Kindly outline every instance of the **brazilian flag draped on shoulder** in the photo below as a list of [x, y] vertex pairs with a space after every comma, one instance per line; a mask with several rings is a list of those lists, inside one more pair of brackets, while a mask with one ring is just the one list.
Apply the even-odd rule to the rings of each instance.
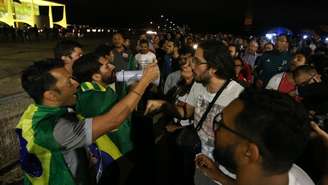
[[[76, 106], [76, 111], [84, 117], [94, 117], [103, 114], [107, 112], [116, 104], [118, 100], [118, 96], [111, 87], [106, 88], [95, 82], [82, 82], [78, 91], [78, 100]], [[121, 124], [119, 128], [114, 131], [109, 133], [109, 139], [106, 135], [107, 140], [112, 140], [118, 147], [120, 151], [124, 154], [132, 149], [133, 147], [130, 134], [131, 132], [131, 126], [129, 120], [125, 120], [123, 124]], [[98, 147], [101, 149], [101, 145], [105, 145], [99, 143]]]
[[74, 179], [70, 171], [66, 165], [60, 146], [55, 140], [53, 133], [56, 121], [65, 114], [67, 113], [67, 108], [52, 108], [35, 104], [31, 104], [24, 113], [20, 121], [17, 126], [16, 130], [20, 143], [20, 160], [21, 166], [25, 173], [24, 180], [24, 184], [29, 185], [29, 184], [38, 185], [56, 185], [60, 184], [65, 185], [71, 185], [75, 184]]

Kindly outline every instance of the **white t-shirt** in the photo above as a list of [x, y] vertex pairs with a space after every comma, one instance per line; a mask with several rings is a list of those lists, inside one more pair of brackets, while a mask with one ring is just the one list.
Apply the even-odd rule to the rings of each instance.
[[300, 167], [295, 164], [294, 163], [288, 174], [289, 178], [289, 184], [287, 185], [315, 185], [311, 178], [309, 177], [307, 173], [303, 171]]
[[[311, 178], [309, 177], [307, 173], [303, 171], [300, 167], [295, 164], [294, 163], [291, 169], [290, 169], [288, 173], [289, 181], [288, 185], [315, 185]], [[220, 185], [222, 184], [218, 181], [213, 181], [215, 182]], [[235, 180], [235, 177], [234, 178]]]
[[[220, 95], [211, 109], [203, 123], [202, 127], [198, 133], [201, 141], [202, 147], [202, 153], [213, 159], [212, 153], [214, 149], [214, 135], [212, 127], [212, 123], [215, 116], [221, 112], [222, 112], [223, 108], [230, 104], [233, 100], [237, 98], [244, 89], [241, 85], [236, 82], [232, 80], [228, 85], [223, 91], [221, 95]], [[212, 100], [217, 93], [212, 93], [208, 92], [206, 87], [199, 83], [194, 83], [189, 94], [186, 102], [195, 108], [194, 113], [194, 122], [195, 126], [196, 126]]]
[[135, 55], [135, 59], [139, 65], [139, 69], [143, 69], [146, 65], [151, 63], [155, 61], [153, 60], [156, 60], [156, 55], [153, 53], [149, 51], [148, 53], [144, 54], [139, 53]]
[[269, 81], [266, 87], [266, 89], [273, 90], [278, 90], [279, 88], [279, 86], [283, 77], [285, 74], [285, 72], [283, 72], [278, 74], [277, 74], [272, 77]]

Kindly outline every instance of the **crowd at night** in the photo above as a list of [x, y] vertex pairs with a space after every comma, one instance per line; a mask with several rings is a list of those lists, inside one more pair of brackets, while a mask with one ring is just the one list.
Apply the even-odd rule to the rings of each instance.
[[[128, 13], [124, 16], [117, 15], [122, 3], [112, 2], [112, 14], [105, 15], [101, 6], [95, 15], [114, 20], [96, 20], [89, 14], [81, 15], [83, 11], [97, 7], [89, 1], [54, 4], [48, 6], [60, 6], [61, 21], [53, 21], [50, 8], [40, 8], [45, 15], [49, 15], [48, 19], [41, 18], [32, 25], [9, 18], [3, 20], [0, 5], [0, 20], [8, 21], [0, 25], [0, 44], [33, 45], [39, 43], [55, 43], [48, 58], [35, 58], [19, 75], [22, 89], [32, 102], [24, 110], [14, 129], [19, 145], [19, 165], [24, 174], [16, 184], [37, 185], [106, 185], [140, 184], [159, 185], [310, 185], [328, 185], [328, 27], [321, 13], [313, 13], [315, 26], [309, 24], [309, 19], [304, 20], [304, 27], [295, 26], [296, 22], [302, 20], [291, 11], [280, 15], [291, 15], [289, 21], [282, 21], [280, 26], [276, 26], [281, 16], [272, 19], [258, 14], [263, 12], [263, 3], [253, 0], [243, 2], [232, 11], [233, 2], [221, 1], [211, 4], [206, 0], [196, 5], [171, 1], [173, 8], [164, 3], [162, 10], [151, 16], [144, 15], [145, 7], [134, 1], [124, 11], [140, 10], [140, 15]], [[212, 16], [218, 23], [205, 17], [215, 8], [208, 5], [218, 6], [220, 11]], [[26, 4], [25, 0], [13, 1], [13, 7], [20, 13], [19, 8]], [[197, 5], [202, 16], [187, 18], [188, 12], [197, 12]], [[98, 42], [96, 48], [81, 44], [89, 40]], [[281, 10], [293, 4], [278, 1], [272, 8], [286, 5]], [[305, 0], [294, 6], [304, 11]], [[70, 20], [76, 24], [66, 24], [66, 6]], [[237, 12], [219, 23], [220, 18], [232, 12]], [[319, 11], [324, 2], [316, 2]], [[35, 0], [40, 7], [45, 2]], [[155, 5], [146, 0], [143, 5]], [[48, 20], [47, 24], [41, 25], [42, 20]], [[265, 23], [257, 24], [266, 18]], [[226, 22], [228, 27], [222, 27]]]

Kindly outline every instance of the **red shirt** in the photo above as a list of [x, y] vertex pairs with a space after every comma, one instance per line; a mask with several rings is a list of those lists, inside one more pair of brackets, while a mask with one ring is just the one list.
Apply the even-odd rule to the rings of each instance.
[[296, 90], [296, 86], [292, 83], [288, 81], [287, 74], [288, 73], [284, 73], [279, 85], [278, 90], [280, 92], [284, 93], [288, 93], [292, 91]]
[[[295, 91], [296, 89], [296, 85], [288, 81], [287, 74], [288, 73], [284, 73], [279, 85], [278, 90], [279, 92], [284, 93], [288, 93], [292, 91]], [[298, 102], [301, 102], [302, 98], [298, 96], [294, 96], [296, 97], [292, 97]]]
[[249, 64], [245, 64], [244, 63], [243, 68], [235, 79], [240, 83], [244, 85], [249, 86], [252, 84], [253, 79], [251, 66]]

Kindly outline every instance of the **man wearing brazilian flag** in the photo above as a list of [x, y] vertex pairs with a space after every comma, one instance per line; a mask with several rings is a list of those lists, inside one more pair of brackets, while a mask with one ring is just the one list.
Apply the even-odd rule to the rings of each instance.
[[151, 65], [144, 71], [144, 75], [131, 92], [112, 107], [110, 111], [96, 117], [83, 119], [78, 119], [76, 113], [69, 108], [75, 105], [78, 82], [72, 79], [72, 75], [65, 69], [62, 61], [56, 60], [47, 60], [36, 62], [23, 71], [21, 78], [22, 85], [24, 89], [35, 102], [27, 108], [17, 126], [16, 130], [20, 144], [20, 160], [22, 168], [25, 173], [24, 184], [41, 185], [67, 185], [104, 184], [102, 177], [106, 176], [106, 168], [103, 168], [102, 162], [101, 153], [97, 147], [88, 147], [99, 138], [112, 130], [116, 129], [128, 116], [134, 109], [139, 101], [147, 86], [159, 76], [159, 70], [156, 64]]
[[[76, 111], [84, 117], [93, 117], [104, 113], [111, 109], [114, 104], [119, 100], [117, 94], [109, 85], [115, 82], [115, 66], [111, 64], [113, 59], [112, 48], [106, 45], [99, 45], [94, 52], [81, 57], [78, 61], [74, 63], [73, 68], [73, 75], [80, 84], [77, 94], [78, 97], [76, 105]], [[131, 133], [131, 127], [129, 119], [126, 119], [123, 124], [121, 124], [119, 128], [109, 133], [108, 134], [110, 138], [116, 145], [119, 149], [122, 154], [124, 154], [132, 150], [132, 144], [130, 135]]]

